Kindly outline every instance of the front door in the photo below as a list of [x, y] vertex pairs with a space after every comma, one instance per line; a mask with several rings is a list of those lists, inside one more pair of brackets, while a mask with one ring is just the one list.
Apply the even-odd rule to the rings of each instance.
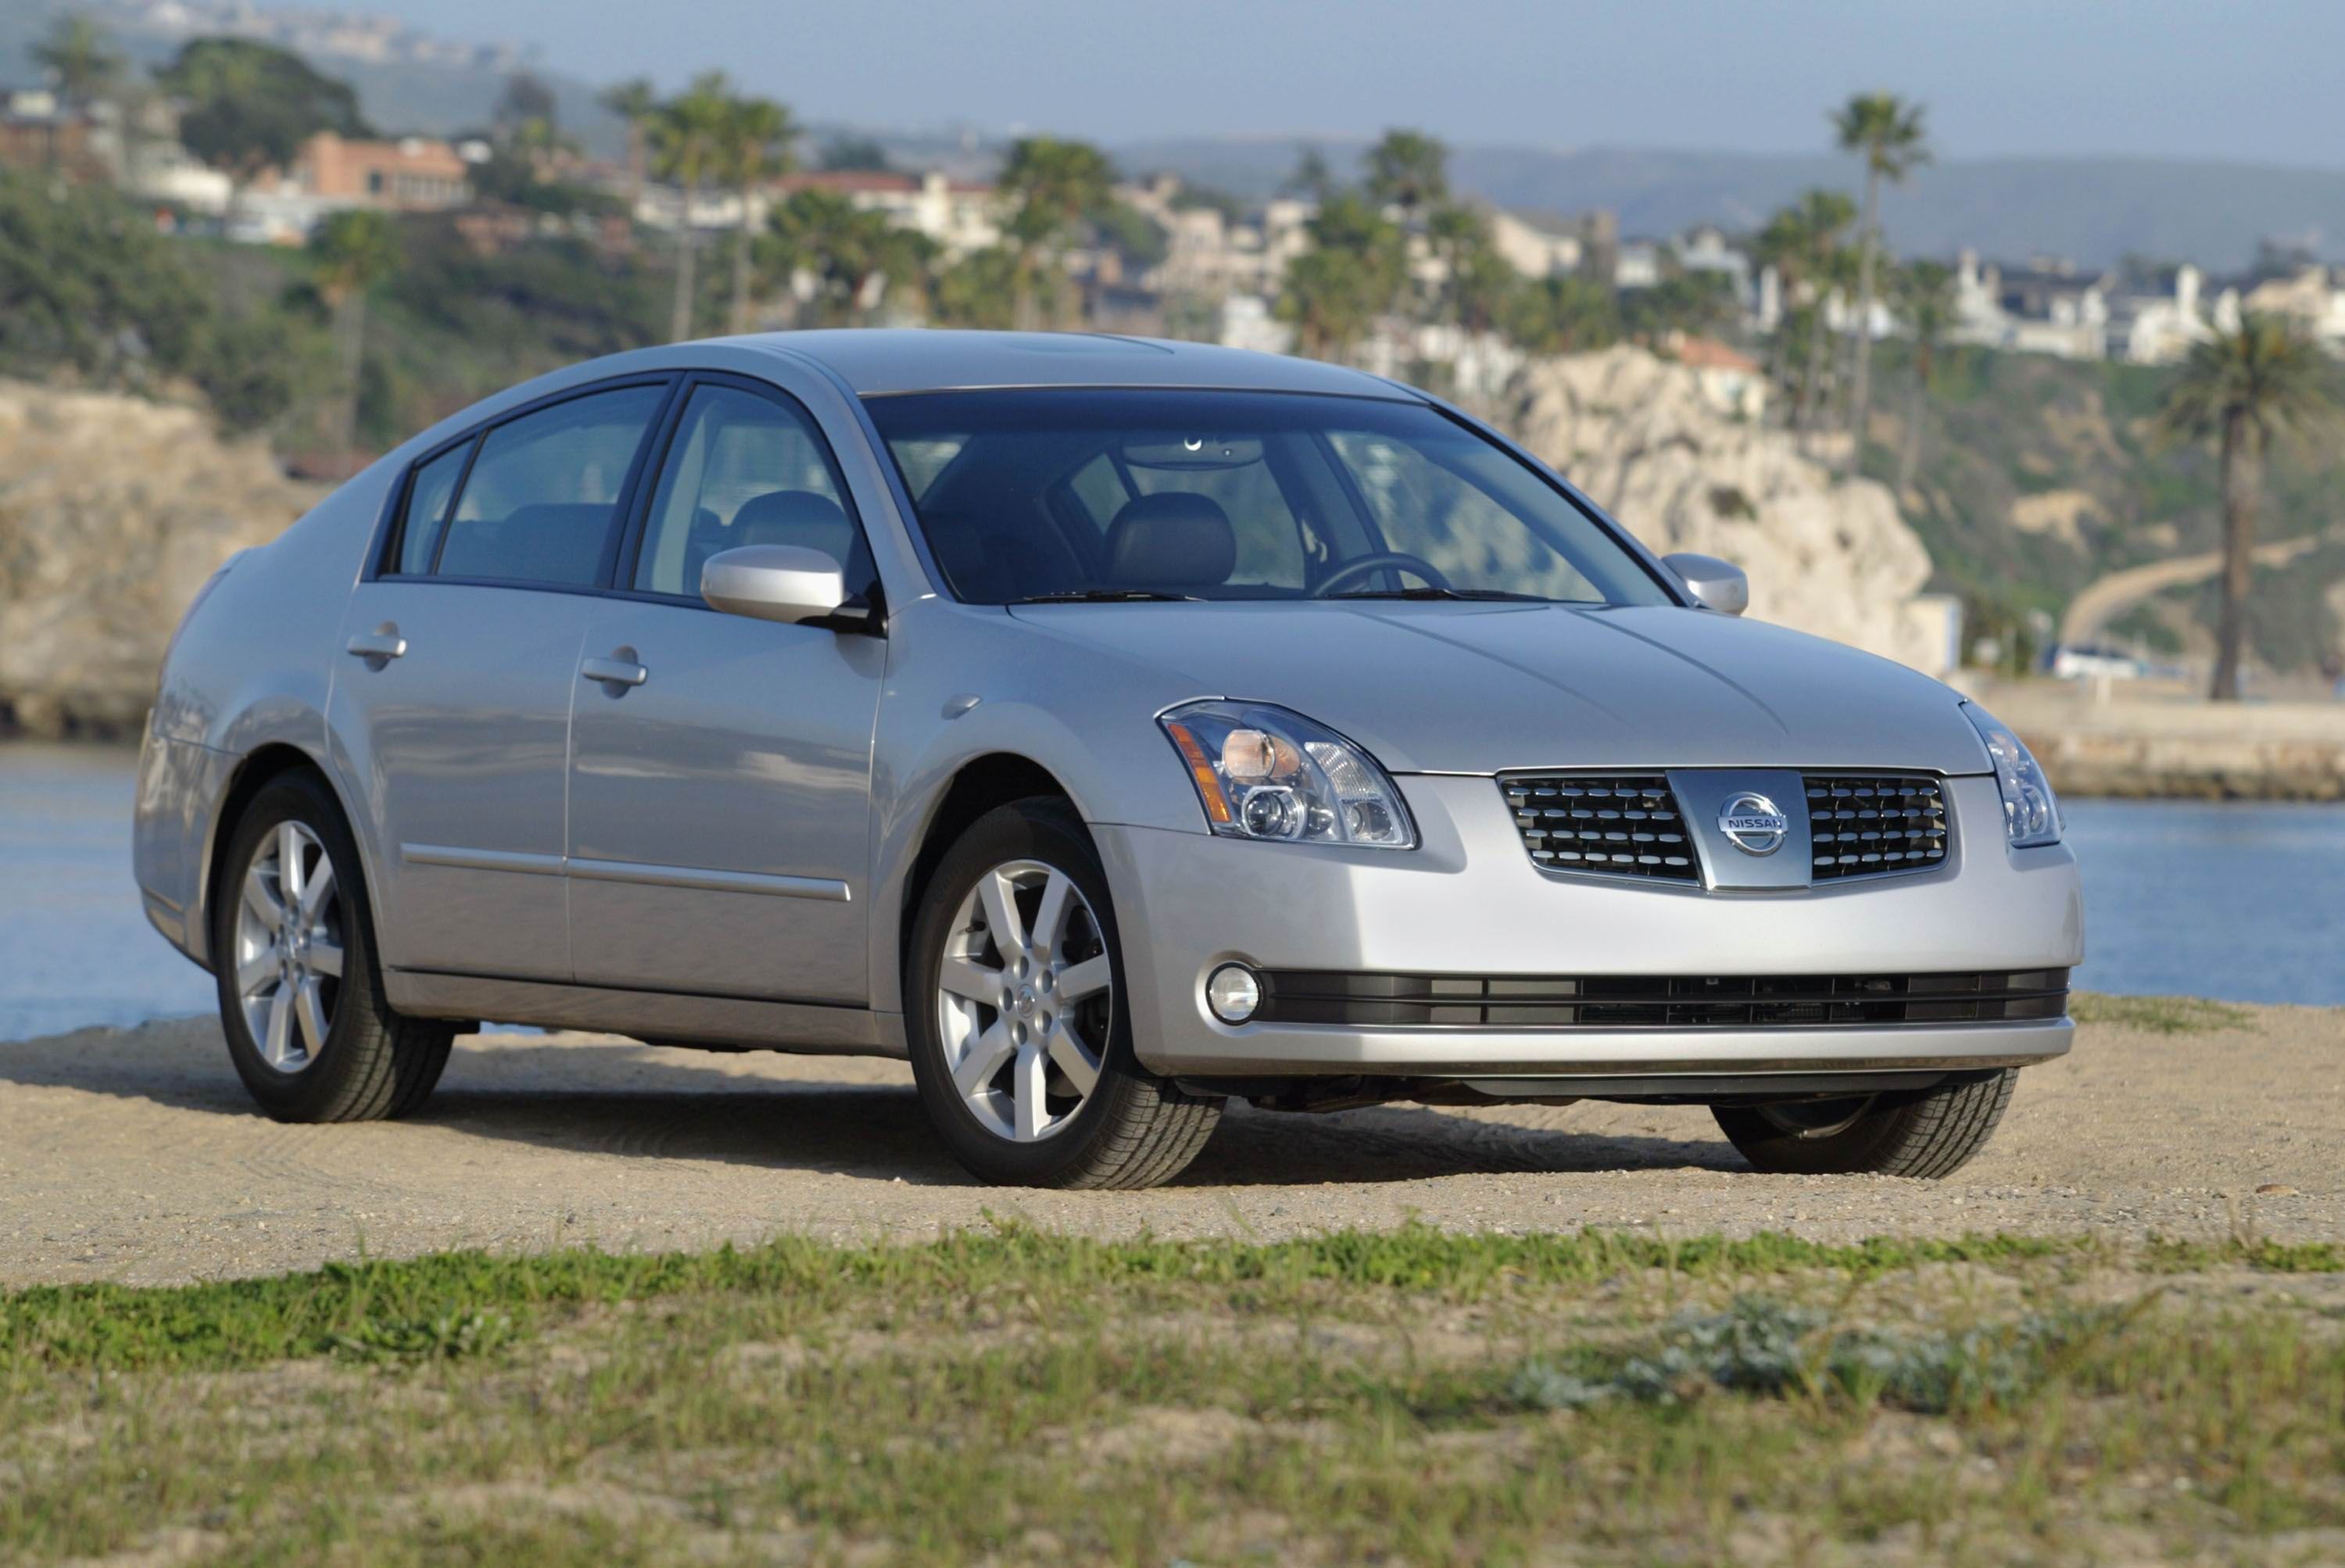
[[419, 463], [404, 488], [400, 523], [379, 574], [356, 587], [345, 616], [333, 693], [339, 769], [373, 827], [383, 958], [391, 968], [564, 982], [571, 978], [563, 866], [569, 725], [580, 647], [605, 601], [593, 596], [611, 557], [641, 448], [668, 391], [665, 382], [599, 391], [527, 412]]
[[822, 549], [847, 566], [850, 586], [871, 580], [870, 559], [827, 448], [807, 413], [773, 390], [712, 379], [694, 385], [679, 407], [640, 535], [621, 555], [619, 599], [604, 601], [586, 633], [575, 676], [568, 844], [572, 955], [581, 984], [856, 1006], [867, 1003], [870, 754], [887, 644], [873, 636], [722, 616], [698, 599], [699, 567], [714, 553], [740, 545], [787, 544]]

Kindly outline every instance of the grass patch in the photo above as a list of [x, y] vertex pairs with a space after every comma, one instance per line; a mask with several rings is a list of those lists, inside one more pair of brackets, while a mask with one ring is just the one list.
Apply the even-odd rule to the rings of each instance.
[[1672, 1242], [1638, 1235], [1455, 1236], [1418, 1226], [1283, 1243], [1094, 1241], [1011, 1227], [915, 1246], [838, 1247], [799, 1241], [695, 1254], [452, 1255], [183, 1288], [66, 1287], [0, 1297], [0, 1561], [36, 1563], [199, 1542], [224, 1561], [267, 1563], [1146, 1562], [1792, 1561], [1871, 1549], [1924, 1560], [2236, 1553], [2239, 1537], [2345, 1527], [2345, 1300], [2340, 1250], [2251, 1242], [2127, 1250], [2079, 1239], [1884, 1240], [1839, 1247], [1779, 1237]]
[[2164, 1034], [2189, 1034], [2254, 1027], [2255, 1016], [2250, 1009], [2198, 998], [2117, 995], [2087, 992], [2071, 993], [2069, 1015], [2079, 1023], [2105, 1023]]
[[[1100, 1240], [1008, 1224], [930, 1243], [848, 1247], [796, 1237], [701, 1252], [617, 1253], [585, 1247], [523, 1255], [462, 1251], [404, 1259], [330, 1264], [318, 1271], [185, 1286], [66, 1285], [0, 1293], [0, 1368], [28, 1362], [61, 1369], [227, 1370], [318, 1354], [369, 1359], [452, 1359], [483, 1353], [594, 1308], [712, 1294], [755, 1296], [807, 1318], [848, 1310], [860, 1303], [955, 1302], [1004, 1293], [1065, 1307], [1110, 1296], [1133, 1304], [1207, 1288], [1261, 1309], [1284, 1311], [1335, 1288], [1472, 1301], [1524, 1289], [1586, 1287], [1650, 1270], [1693, 1282], [1804, 1271], [1865, 1280], [1928, 1265], [2098, 1258], [2105, 1249], [2092, 1239], [1972, 1235], [1954, 1239], [1880, 1237], [1852, 1244], [1822, 1243], [1779, 1233], [1676, 1239], [1622, 1232], [1457, 1234], [1415, 1223], [1386, 1232], [1349, 1230], [1282, 1242]], [[2218, 1244], [2152, 1244], [2132, 1266], [2174, 1272], [2232, 1265], [2283, 1274], [2345, 1271], [2345, 1247], [2242, 1239]]]

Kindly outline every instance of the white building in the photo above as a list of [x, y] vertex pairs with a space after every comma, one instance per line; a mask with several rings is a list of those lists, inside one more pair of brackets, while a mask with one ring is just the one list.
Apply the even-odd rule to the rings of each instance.
[[2116, 291], [2108, 299], [2107, 357], [2142, 364], [2169, 363], [2184, 358], [2194, 345], [2209, 338], [2218, 328], [2236, 327], [2238, 312], [2238, 290], [2226, 288], [2209, 306], [2204, 293], [2204, 277], [2198, 268], [2186, 262], [2160, 274], [2146, 288]]
[[2332, 352], [2345, 352], [2345, 289], [2339, 286], [2345, 279], [2345, 270], [2317, 264], [2305, 266], [2288, 277], [2270, 279], [2253, 287], [2239, 302], [2244, 310], [2279, 315], [2290, 321]]
[[1587, 249], [1577, 224], [1496, 209], [1488, 216], [1492, 246], [1501, 258], [1525, 277], [1539, 279], [1577, 273], [1585, 260]]
[[2040, 257], [2023, 266], [2005, 269], [1992, 263], [1983, 264], [1974, 249], [1962, 251], [1955, 274], [1955, 325], [1948, 335], [1953, 341], [2076, 359], [2101, 359], [2109, 351], [2108, 279], [2078, 271], [2071, 263]]
[[1309, 224], [1316, 214], [1315, 203], [1293, 199], [1274, 199], [1233, 220], [1219, 207], [1179, 205], [1180, 181], [1163, 174], [1143, 185], [1122, 187], [1117, 193], [1134, 209], [1157, 222], [1167, 235], [1166, 259], [1140, 280], [1142, 286], [1162, 293], [1225, 300], [1241, 295], [1274, 296], [1281, 290], [1288, 264], [1311, 248]]

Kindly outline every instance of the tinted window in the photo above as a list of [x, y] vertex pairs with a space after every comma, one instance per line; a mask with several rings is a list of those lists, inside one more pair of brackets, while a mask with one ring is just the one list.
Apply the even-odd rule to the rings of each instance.
[[643, 437], [665, 392], [663, 387], [642, 385], [571, 399], [495, 427], [487, 433], [449, 523], [437, 569], [440, 575], [581, 586], [594, 584], [611, 518]]
[[401, 517], [397, 572], [412, 575], [429, 572], [442, 521], [472, 447], [468, 441], [415, 469]]
[[[908, 480], [918, 524], [954, 593], [966, 601], [996, 604], [1076, 595], [1294, 599], [1320, 591], [1368, 596], [1435, 592], [1586, 604], [1669, 604], [1668, 594], [1603, 525], [1531, 465], [1435, 410], [1405, 401], [1208, 391], [1008, 389], [869, 398], [865, 405]], [[1368, 559], [1395, 554], [1414, 558], [1406, 570]]]
[[702, 566], [709, 557], [726, 549], [752, 545], [785, 545], [817, 549], [847, 567], [849, 585], [865, 584], [869, 575], [859, 530], [847, 511], [826, 447], [802, 411], [767, 397], [726, 386], [704, 385], [694, 390], [667, 451], [632, 579], [637, 590], [697, 597]]

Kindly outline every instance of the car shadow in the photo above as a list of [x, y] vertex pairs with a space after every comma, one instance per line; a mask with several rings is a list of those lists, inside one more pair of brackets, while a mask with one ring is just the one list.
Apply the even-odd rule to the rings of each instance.
[[[543, 1044], [503, 1043], [485, 1052], [461, 1044], [440, 1089], [406, 1124], [555, 1151], [817, 1171], [875, 1181], [965, 1186], [975, 1183], [939, 1145], [909, 1082], [870, 1083], [871, 1064], [840, 1062], [841, 1079], [779, 1078], [727, 1069], [725, 1059], [678, 1050], [645, 1051], [551, 1039]], [[1172, 1186], [1196, 1188], [1407, 1182], [1467, 1175], [1746, 1168], [1723, 1140], [1620, 1134], [1461, 1115], [1404, 1105], [1309, 1115], [1268, 1113], [1233, 1103], [1209, 1145]], [[0, 1085], [60, 1087], [230, 1117], [260, 1121], [216, 1033], [176, 1023], [123, 1032], [95, 1031], [25, 1043], [0, 1043]], [[819, 1059], [798, 1059], [797, 1070], [821, 1074]], [[1575, 1113], [1543, 1110], [1539, 1122]]]

